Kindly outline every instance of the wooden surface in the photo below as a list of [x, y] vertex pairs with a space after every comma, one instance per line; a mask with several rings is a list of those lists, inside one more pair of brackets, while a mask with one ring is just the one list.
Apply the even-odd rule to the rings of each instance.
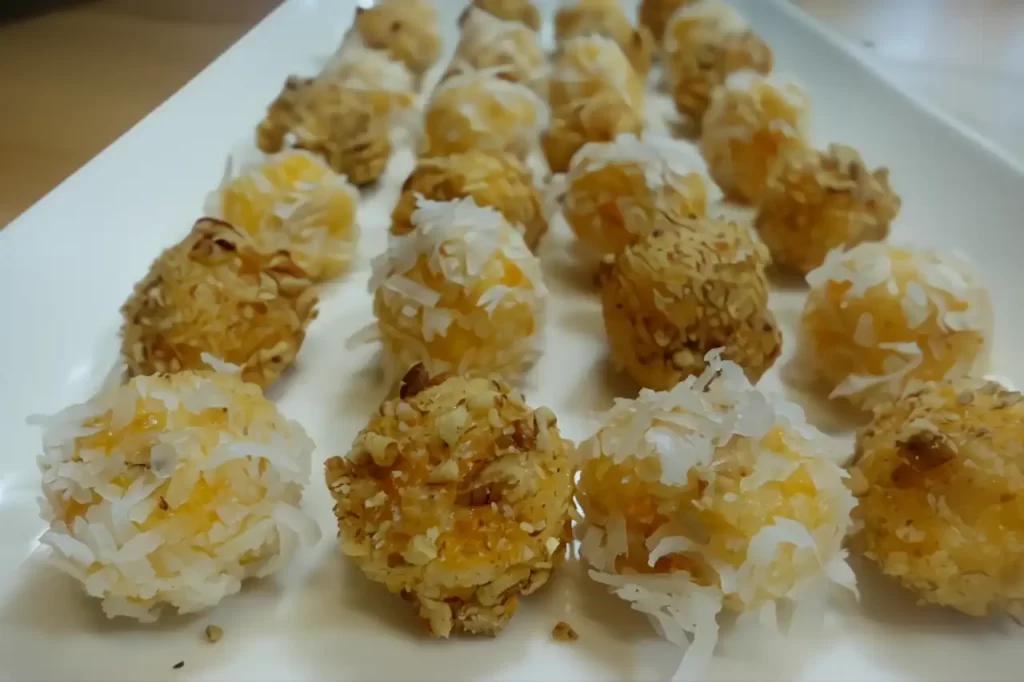
[[[35, 6], [33, 15], [0, 23], [0, 226], [4, 225], [146, 115], [264, 17], [279, 0], [16, 0], [12, 4]], [[934, 101], [1020, 159], [1024, 159], [1024, 4], [1024, 0], [792, 0], [842, 34], [907, 89]], [[12, 6], [11, 0], [0, 0], [0, 14]]]
[[[50, 0], [16, 0], [13, 4], [45, 6], [46, 10], [0, 23], [0, 227], [7, 223], [153, 110], [269, 13], [282, 0], [84, 0], [57, 2]], [[0, 0], [0, 16], [4, 13], [10, 0]]]

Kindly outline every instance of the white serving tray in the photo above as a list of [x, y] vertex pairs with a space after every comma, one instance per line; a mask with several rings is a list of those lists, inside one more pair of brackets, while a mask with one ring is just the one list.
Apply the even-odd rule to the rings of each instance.
[[[380, 189], [363, 195], [358, 217], [363, 228], [359, 267], [328, 289], [294, 372], [270, 390], [283, 412], [301, 421], [319, 446], [305, 506], [323, 527], [324, 539], [276, 578], [249, 585], [208, 615], [166, 618], [149, 627], [107, 618], [71, 579], [41, 564], [37, 540], [43, 526], [37, 515], [39, 433], [24, 423], [30, 413], [49, 413], [89, 396], [103, 382], [117, 355], [118, 308], [157, 254], [186, 233], [221, 176], [225, 155], [246, 138], [289, 72], [311, 73], [340, 39], [356, 3], [349, 0], [289, 0], [167, 102], [0, 233], [0, 571], [0, 678], [124, 680], [442, 680], [669, 679], [681, 653], [655, 635], [645, 619], [589, 581], [572, 561], [543, 593], [529, 598], [499, 639], [428, 640], [407, 604], [364, 580], [336, 551], [331, 503], [320, 474], [321, 460], [343, 452], [384, 393], [373, 347], [345, 350], [345, 339], [372, 319], [366, 285], [369, 259], [384, 247], [388, 212], [413, 158], [407, 150], [395, 157]], [[903, 95], [824, 30], [783, 1], [751, 0], [735, 3], [774, 48], [779, 70], [795, 73], [812, 94], [815, 143], [842, 141], [860, 149], [870, 164], [887, 164], [904, 203], [892, 239], [961, 250], [979, 264], [994, 294], [997, 322], [994, 369], [1010, 382], [1024, 380], [1024, 363], [1014, 349], [1024, 330], [1017, 302], [1024, 283], [1024, 170], [946, 117]], [[1018, 680], [1022, 674], [1024, 633], [1004, 619], [973, 619], [939, 608], [916, 607], [913, 598], [879, 577], [871, 567], [857, 564], [862, 600], [836, 599], [819, 633], [786, 639], [726, 630], [713, 665], [713, 679], [857, 680], [964, 679]], [[589, 413], [630, 388], [607, 367], [599, 305], [585, 276], [565, 256], [570, 238], [564, 224], [555, 225], [542, 253], [554, 298], [545, 354], [526, 388], [529, 401], [553, 407], [567, 436], [578, 439], [590, 433]], [[802, 303], [800, 291], [782, 291], [772, 301], [782, 324], [789, 331]], [[439, 0], [447, 47], [452, 49], [461, 0]], [[581, 639], [572, 645], [552, 641], [550, 628], [561, 619], [573, 624]], [[211, 622], [225, 629], [223, 641], [206, 644], [201, 631]], [[777, 388], [777, 369], [764, 380]], [[539, 2], [550, 18], [554, 2]]]

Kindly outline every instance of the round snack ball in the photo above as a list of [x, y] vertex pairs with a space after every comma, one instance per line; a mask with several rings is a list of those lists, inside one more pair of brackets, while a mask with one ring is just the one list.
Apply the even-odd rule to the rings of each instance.
[[644, 120], [616, 91], [604, 91], [592, 97], [576, 101], [553, 113], [548, 129], [541, 136], [541, 147], [551, 171], [555, 173], [564, 173], [568, 171], [573, 157], [588, 142], [612, 142], [624, 133], [638, 136], [643, 132]]
[[226, 223], [202, 218], [183, 241], [161, 253], [122, 308], [122, 352], [130, 375], [145, 375], [207, 368], [202, 356], [207, 353], [241, 368], [242, 379], [265, 388], [293, 362], [303, 341], [307, 325], [316, 317], [317, 294], [310, 281], [287, 252], [268, 253], [258, 250], [244, 234]]
[[564, 0], [554, 16], [554, 26], [556, 43], [575, 37], [594, 34], [607, 36], [616, 42], [640, 77], [646, 77], [651, 67], [653, 44], [653, 38], [646, 27], [635, 28], [625, 13], [618, 0]]
[[[541, 27], [541, 15], [536, 6], [529, 0], [473, 0], [467, 11], [472, 8], [477, 8], [503, 20], [519, 22], [538, 32]], [[460, 19], [460, 23], [464, 22], [467, 15], [465, 12]]]
[[478, 206], [495, 208], [521, 233], [528, 247], [535, 251], [548, 227], [542, 208], [540, 195], [534, 184], [532, 173], [518, 158], [506, 152], [471, 150], [450, 156], [421, 158], [402, 186], [402, 193], [392, 213], [391, 233], [399, 236], [413, 230], [412, 217], [420, 197], [437, 201], [446, 201], [470, 196]]
[[700, 0], [640, 0], [637, 13], [637, 23], [648, 29], [656, 45], [661, 47], [670, 18], [682, 7]]
[[703, 178], [688, 168], [688, 160], [671, 140], [649, 136], [639, 139], [632, 135], [621, 135], [612, 143], [588, 143], [573, 158], [566, 180], [566, 190], [562, 204], [563, 215], [574, 232], [588, 247], [601, 254], [618, 254], [644, 234], [652, 229], [657, 217], [665, 213], [676, 216], [704, 216], [706, 207], [706, 191]]
[[[148, 622], [156, 619], [162, 604], [186, 613], [208, 609], [239, 590], [243, 579], [274, 574], [294, 553], [299, 545], [314, 545], [320, 537], [319, 527], [298, 508], [304, 485], [308, 482], [313, 444], [299, 424], [283, 417], [257, 386], [226, 372], [183, 372], [178, 374], [136, 377], [56, 415], [31, 420], [42, 425], [44, 450], [38, 461], [42, 474], [43, 518], [50, 525], [39, 541], [52, 550], [52, 562], [83, 583], [88, 595], [101, 599], [107, 617], [125, 616]], [[210, 365], [224, 366], [208, 356]]]
[[417, 86], [416, 77], [402, 62], [392, 60], [386, 50], [368, 48], [356, 41], [342, 45], [325, 66], [318, 79], [332, 81], [342, 87], [358, 91], [371, 101], [375, 113], [380, 116], [390, 116], [410, 109], [415, 102]]
[[414, 602], [430, 634], [441, 638], [459, 632], [498, 635], [516, 610], [520, 596], [529, 595], [545, 584], [571, 535], [569, 511], [572, 497], [571, 442], [561, 438], [554, 415], [546, 407], [534, 410], [524, 403], [522, 396], [498, 379], [430, 376], [422, 365], [415, 365], [403, 379], [399, 397], [386, 401], [357, 437], [347, 458], [334, 457], [325, 462], [327, 484], [334, 498], [342, 551], [371, 579]]
[[781, 334], [768, 304], [769, 288], [765, 273], [768, 253], [747, 227], [730, 222], [703, 218], [678, 221], [660, 220], [653, 231], [625, 250], [602, 278], [602, 298], [604, 321], [613, 360], [643, 387], [665, 391], [689, 376], [706, 370], [705, 356], [711, 349], [722, 348], [722, 357], [739, 365], [751, 382], [756, 382], [772, 365], [781, 352]]
[[392, 58], [405, 64], [408, 69], [418, 76], [422, 76], [438, 59], [441, 49], [441, 40], [439, 32], [437, 11], [431, 0], [383, 0], [376, 2], [371, 8], [357, 7], [352, 30], [354, 35], [346, 36], [346, 43], [357, 37], [369, 48], [386, 50]]
[[535, 143], [540, 131], [547, 125], [548, 111], [546, 104], [527, 85], [503, 79], [500, 68], [461, 73], [445, 80], [437, 86], [427, 106], [424, 118], [423, 156], [445, 156], [475, 149], [490, 151], [507, 151], [524, 159]]
[[922, 601], [951, 607], [978, 617], [993, 611], [1007, 611], [1019, 621], [1024, 619], [1024, 403], [1021, 395], [994, 382], [966, 378], [950, 382], [928, 383], [893, 402], [876, 407], [872, 422], [858, 433], [856, 456], [851, 466], [851, 486], [860, 501], [853, 514], [856, 527], [850, 547], [878, 564], [883, 571], [917, 594]]
[[770, 174], [767, 189], [756, 216], [756, 226], [762, 240], [771, 252], [774, 264], [804, 274], [823, 264], [827, 252], [837, 248], [850, 248], [862, 242], [884, 240], [888, 234], [890, 223], [900, 211], [900, 198], [889, 186], [887, 168], [869, 171], [856, 149], [841, 145], [831, 145], [823, 152], [807, 149], [794, 152], [781, 159]]
[[664, 60], [672, 81], [673, 99], [677, 110], [698, 127], [707, 110], [714, 90], [723, 84], [731, 73], [748, 69], [765, 75], [771, 71], [773, 58], [769, 45], [753, 32], [738, 11], [720, 0], [699, 0], [681, 7], [672, 17], [664, 35]]
[[678, 646], [689, 646], [675, 679], [705, 679], [718, 632], [716, 617], [724, 609], [739, 613], [759, 610], [762, 624], [774, 620], [776, 602], [790, 598], [809, 615], [823, 618], [819, 598], [833, 582], [855, 590], [855, 577], [846, 563], [842, 544], [855, 500], [847, 489], [832, 441], [805, 422], [800, 407], [754, 389], [739, 366], [722, 359], [716, 350], [706, 357], [708, 369], [665, 392], [642, 390], [636, 400], [618, 400], [595, 435], [578, 446], [579, 471], [576, 497], [585, 519], [576, 528], [581, 557], [591, 565], [590, 575], [649, 616], [659, 632]]
[[615, 92], [641, 116], [643, 112], [644, 81], [636, 72], [619, 46], [613, 39], [602, 35], [582, 35], [561, 42], [553, 59], [553, 69], [549, 84], [548, 101], [553, 110], [559, 110], [576, 102], [587, 99], [604, 92]]
[[725, 84], [714, 91], [711, 103], [702, 121], [700, 148], [712, 177], [729, 199], [757, 205], [765, 194], [769, 172], [776, 160], [792, 152], [806, 147], [806, 135], [809, 101], [801, 86], [775, 76], [766, 77], [752, 71], [741, 71], [729, 75]]
[[503, 20], [482, 10], [470, 7], [462, 25], [460, 40], [447, 73], [452, 75], [470, 70], [499, 69], [503, 78], [528, 85], [537, 90], [543, 90], [543, 83], [547, 68], [547, 56], [541, 44], [538, 33], [518, 21]]
[[990, 297], [967, 262], [954, 255], [931, 250], [916, 250], [867, 241], [847, 251], [831, 251], [822, 266], [806, 276], [811, 288], [801, 318], [802, 340], [811, 369], [830, 391], [830, 398], [842, 398], [867, 409], [881, 402], [897, 399], [911, 381], [951, 380], [982, 370], [987, 362], [993, 324]]
[[517, 377], [531, 366], [539, 354], [547, 296], [538, 259], [528, 249], [519, 233], [494, 208], [480, 208], [471, 197], [448, 202], [422, 200], [412, 218], [413, 230], [405, 235], [389, 237], [389, 249], [374, 262], [370, 286], [386, 367], [392, 377], [399, 376], [410, 366], [422, 362], [432, 374], [452, 371], [460, 375], [471, 374]]
[[289, 146], [310, 151], [322, 157], [334, 171], [345, 176], [355, 185], [363, 186], [374, 182], [382, 175], [392, 151], [387, 116], [377, 113], [378, 101], [360, 89], [343, 86], [331, 79], [304, 79], [289, 77], [279, 95], [270, 105], [256, 132], [258, 149], [267, 153], [276, 153]]
[[223, 220], [246, 232], [261, 251], [287, 250], [300, 267], [314, 280], [329, 279], [345, 270], [354, 256], [359, 232], [355, 219], [358, 191], [343, 177], [337, 174], [319, 157], [303, 150], [285, 150], [260, 163], [240, 169], [238, 173], [228, 172], [220, 188], [207, 197], [206, 214]]

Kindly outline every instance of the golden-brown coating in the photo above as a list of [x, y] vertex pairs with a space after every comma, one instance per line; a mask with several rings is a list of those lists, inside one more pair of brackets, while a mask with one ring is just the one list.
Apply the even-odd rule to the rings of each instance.
[[303, 341], [307, 325], [316, 317], [317, 295], [309, 279], [286, 251], [268, 253], [257, 250], [246, 235], [223, 222], [202, 218], [183, 241], [160, 254], [123, 307], [122, 352], [132, 376], [209, 368], [200, 356], [205, 353], [241, 368], [242, 379], [266, 387], [293, 361]]
[[368, 48], [387, 50], [393, 59], [403, 62], [416, 76], [422, 76], [438, 59], [441, 49], [437, 12], [430, 0], [385, 0], [367, 8], [357, 7], [352, 28]]
[[391, 216], [391, 233], [404, 234], [413, 229], [412, 216], [417, 207], [418, 196], [437, 201], [446, 201], [470, 196], [478, 206], [495, 208], [521, 233], [528, 247], [535, 251], [548, 226], [542, 207], [540, 195], [534, 184], [530, 170], [514, 155], [499, 151], [483, 151], [475, 149], [449, 156], [421, 158], [403, 185], [401, 194]]
[[579, 100], [553, 113], [551, 121], [541, 138], [541, 147], [551, 171], [557, 173], [567, 172], [573, 156], [588, 142], [612, 142], [621, 134], [629, 133], [638, 136], [642, 133], [644, 123], [641, 115], [615, 91], [604, 91], [592, 97]]
[[673, 97], [677, 110], [698, 127], [709, 105], [713, 91], [724, 83], [730, 74], [744, 69], [766, 74], [771, 71], [773, 60], [772, 52], [768, 44], [749, 28], [744, 18], [734, 8], [719, 0], [702, 0], [685, 7], [672, 16], [664, 34], [664, 60], [673, 85]]
[[669, 20], [678, 9], [696, 0], [641, 0], [638, 9], [637, 18], [638, 24], [647, 28], [651, 34], [656, 44], [661, 46]]
[[617, 43], [611, 38], [601, 35], [581, 35], [561, 42], [553, 59], [553, 69], [548, 86], [548, 102], [552, 110], [559, 110], [574, 103], [604, 92], [615, 92], [642, 116], [644, 103], [644, 81], [637, 73]]
[[801, 86], [784, 78], [766, 77], [752, 71], [742, 71], [731, 74], [724, 85], [716, 89], [701, 125], [700, 150], [707, 163], [709, 173], [729, 199], [757, 206], [766, 191], [768, 176], [777, 159], [807, 146], [807, 136], [809, 100]]
[[692, 374], [700, 374], [706, 367], [705, 355], [712, 349], [723, 348], [722, 358], [737, 363], [753, 383], [770, 367], [781, 352], [781, 336], [773, 314], [768, 307], [769, 286], [764, 271], [769, 254], [746, 227], [727, 221], [707, 219], [662, 220], [656, 229], [625, 250], [602, 279], [602, 299], [605, 324], [613, 358], [640, 386], [665, 391]]
[[860, 502], [852, 514], [857, 525], [850, 545], [919, 596], [922, 601], [952, 607], [979, 617], [991, 611], [1007, 610], [1019, 620], [1024, 618], [1024, 405], [1021, 394], [989, 381], [968, 378], [950, 382], [929, 383], [875, 409], [872, 422], [859, 432], [850, 485]]
[[617, 43], [630, 62], [634, 69], [640, 76], [645, 77], [650, 69], [654, 44], [650, 31], [645, 27], [634, 27], [617, 0], [575, 0], [573, 4], [565, 4], [559, 8], [554, 17], [554, 26], [556, 43], [574, 37], [594, 34], [607, 36]]
[[900, 197], [889, 187], [887, 167], [869, 171], [857, 150], [843, 145], [830, 145], [826, 151], [800, 150], [780, 160], [769, 177], [768, 187], [757, 214], [756, 226], [776, 265], [805, 274], [822, 264], [827, 253], [837, 247], [850, 248], [864, 241], [879, 241], [887, 238], [890, 223], [900, 211]]
[[272, 103], [257, 129], [257, 147], [267, 153], [276, 153], [287, 146], [310, 151], [323, 157], [335, 171], [346, 176], [353, 184], [361, 186], [376, 181], [385, 169], [392, 150], [387, 117], [378, 115], [374, 107], [374, 101], [359, 90], [344, 87], [331, 80], [293, 78], [288, 78], [281, 93]]
[[326, 482], [335, 500], [341, 548], [369, 578], [414, 602], [430, 634], [443, 638], [456, 631], [498, 635], [516, 609], [520, 596], [531, 594], [546, 583], [566, 542], [571, 539], [569, 515], [572, 493], [571, 442], [561, 438], [555, 417], [547, 408], [530, 409], [519, 393], [500, 380], [429, 375], [422, 365], [415, 365], [404, 375], [398, 396], [386, 401], [355, 440], [347, 458], [331, 457], [325, 464]]
[[[539, 31], [541, 27], [541, 16], [537, 7], [529, 0], [473, 0], [470, 6], [480, 9], [506, 21], [516, 21], [524, 24], [535, 31]], [[459, 22], [464, 20], [466, 14], [465, 12]]]

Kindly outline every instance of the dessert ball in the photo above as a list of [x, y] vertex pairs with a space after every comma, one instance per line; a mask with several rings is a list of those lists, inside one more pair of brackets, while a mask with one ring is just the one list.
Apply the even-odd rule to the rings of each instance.
[[643, 111], [644, 81], [636, 72], [616, 42], [610, 38], [600, 35], [584, 35], [562, 41], [553, 59], [553, 69], [549, 84], [548, 100], [552, 110], [559, 110], [576, 102], [587, 99], [604, 92], [615, 92], [641, 116]]
[[592, 567], [590, 575], [649, 616], [657, 629], [669, 640], [688, 649], [675, 679], [705, 679], [717, 636], [716, 616], [723, 610], [737, 612], [760, 611], [761, 623], [774, 619], [775, 603], [787, 598], [821, 618], [819, 595], [834, 582], [855, 590], [855, 577], [846, 563], [842, 544], [855, 500], [844, 484], [845, 473], [835, 462], [837, 454], [831, 440], [806, 423], [799, 407], [754, 389], [739, 366], [721, 359], [717, 350], [707, 355], [707, 370], [664, 392], [641, 391], [637, 400], [618, 400], [595, 435], [581, 444], [577, 452], [580, 469], [576, 497], [585, 519], [577, 528], [581, 555]]
[[547, 408], [531, 409], [519, 393], [500, 380], [429, 375], [422, 365], [415, 365], [403, 379], [398, 397], [386, 401], [356, 438], [347, 458], [335, 457], [325, 462], [327, 484], [335, 501], [341, 548], [370, 579], [413, 601], [429, 633], [440, 638], [459, 631], [498, 635], [516, 610], [520, 596], [529, 595], [545, 584], [571, 535], [569, 516], [572, 494], [571, 443], [560, 436], [554, 415]]
[[690, 172], [688, 160], [670, 140], [649, 136], [641, 140], [631, 135], [622, 135], [612, 143], [589, 143], [574, 156], [566, 180], [566, 190], [562, 206], [564, 216], [576, 235], [590, 248], [600, 254], [618, 254], [642, 235], [651, 230], [657, 217], [664, 213], [680, 217], [705, 215], [706, 191], [703, 179], [698, 173]]
[[[393, 59], [400, 61], [417, 76], [422, 76], [438, 59], [441, 49], [441, 40], [439, 32], [437, 11], [430, 0], [380, 0], [368, 8], [357, 7], [352, 30], [361, 43], [372, 49], [386, 50]], [[351, 41], [353, 36], [346, 36], [346, 42]]]
[[765, 273], [768, 253], [747, 227], [727, 221], [702, 218], [681, 220], [660, 219], [653, 230], [628, 247], [602, 277], [602, 299], [604, 320], [613, 360], [643, 387], [666, 391], [688, 376], [705, 371], [705, 354], [719, 348], [723, 358], [739, 365], [754, 384], [772, 365], [782, 350], [780, 330], [768, 306], [769, 288]]
[[539, 31], [541, 27], [541, 15], [536, 6], [529, 0], [472, 0], [471, 7], [477, 8], [503, 20], [522, 23], [535, 31]]
[[293, 362], [305, 337], [306, 326], [316, 317], [317, 294], [306, 274], [286, 251], [270, 253], [259, 250], [246, 235], [226, 223], [202, 218], [183, 241], [161, 253], [122, 308], [122, 352], [130, 375], [146, 375], [207, 368], [201, 355], [208, 354], [239, 367], [243, 379], [265, 388]]
[[587, 142], [611, 142], [624, 134], [641, 135], [644, 124], [643, 117], [615, 91], [604, 91], [592, 97], [576, 101], [552, 113], [551, 122], [541, 138], [541, 147], [551, 171], [557, 173], [565, 173], [569, 169], [572, 158]]
[[802, 315], [801, 326], [806, 358], [815, 374], [831, 392], [830, 398], [844, 398], [856, 405], [869, 408], [878, 403], [896, 399], [912, 381], [953, 380], [985, 368], [993, 326], [990, 297], [967, 262], [952, 254], [865, 242], [847, 251], [829, 252], [823, 265], [806, 276], [811, 288]]
[[678, 111], [698, 126], [707, 110], [714, 90], [722, 85], [731, 73], [748, 70], [766, 74], [771, 71], [773, 60], [771, 49], [766, 42], [750, 29], [745, 20], [735, 9], [720, 0], [699, 0], [684, 6], [672, 16], [664, 37], [664, 59], [672, 84], [673, 99]]
[[458, 374], [499, 375], [514, 379], [530, 367], [539, 354], [547, 295], [537, 258], [528, 249], [521, 236], [496, 209], [479, 207], [471, 197], [448, 202], [421, 201], [412, 218], [413, 230], [404, 236], [390, 235], [388, 250], [374, 262], [370, 288], [374, 298], [374, 311], [384, 349], [385, 368], [395, 378], [417, 363], [423, 363], [431, 374], [451, 371]]
[[[42, 514], [49, 527], [39, 541], [52, 550], [52, 563], [82, 582], [88, 595], [101, 599], [107, 617], [124, 616], [147, 622], [155, 620], [165, 604], [183, 614], [208, 609], [239, 590], [243, 579], [272, 575], [290, 558], [299, 545], [313, 545], [319, 538], [319, 527], [298, 508], [303, 488], [308, 481], [313, 443], [297, 423], [284, 418], [255, 384], [244, 383], [236, 373], [187, 371], [178, 374], [137, 377], [55, 415], [31, 420], [43, 426], [43, 453], [38, 459], [42, 477]], [[219, 361], [208, 358], [211, 365], [224, 366]]]
[[494, 208], [502, 214], [508, 222], [520, 232], [529, 248], [535, 251], [548, 226], [542, 208], [540, 195], [534, 184], [531, 172], [518, 158], [506, 152], [471, 150], [450, 156], [422, 158], [404, 183], [400, 197], [392, 213], [391, 232], [397, 236], [413, 230], [412, 217], [420, 197], [441, 202], [470, 196], [478, 206]]
[[890, 188], [887, 168], [868, 170], [857, 150], [843, 145], [830, 145], [826, 151], [799, 150], [781, 159], [769, 176], [768, 185], [756, 217], [756, 226], [776, 265], [805, 275], [823, 263], [827, 253], [836, 248], [848, 249], [862, 242], [884, 240], [889, 232], [889, 225], [899, 212], [901, 198]]
[[809, 101], [802, 87], [775, 76], [765, 77], [750, 70], [730, 74], [723, 86], [715, 90], [711, 103], [702, 121], [700, 147], [712, 178], [729, 198], [743, 203], [758, 204], [766, 191], [769, 171], [776, 161], [787, 154], [805, 147]]
[[422, 156], [445, 156], [475, 149], [490, 151], [507, 151], [524, 158], [535, 145], [538, 134], [547, 124], [548, 113], [547, 106], [527, 85], [502, 79], [499, 69], [488, 69], [460, 74], [445, 80], [436, 88], [425, 111], [424, 130], [425, 134], [421, 151]]
[[637, 15], [638, 23], [649, 30], [654, 40], [656, 45], [661, 45], [670, 19], [678, 9], [697, 0], [640, 0]]
[[387, 51], [368, 48], [356, 42], [344, 44], [325, 66], [319, 77], [323, 80], [330, 80], [345, 88], [357, 91], [369, 99], [377, 115], [394, 117], [401, 112], [407, 112], [415, 102], [417, 83], [416, 77], [402, 62], [391, 59]]
[[498, 69], [503, 78], [528, 85], [539, 92], [543, 92], [547, 66], [547, 56], [541, 44], [538, 33], [520, 22], [503, 20], [482, 10], [470, 7], [462, 26], [461, 37], [452, 62], [446, 73], [453, 76], [471, 70]]
[[264, 162], [240, 169], [238, 173], [229, 172], [220, 187], [207, 199], [206, 214], [221, 219], [246, 232], [260, 250], [270, 252], [288, 250], [297, 265], [313, 279], [322, 280], [335, 276], [347, 268], [355, 254], [358, 229], [355, 219], [358, 192], [343, 176], [337, 175], [320, 157], [301, 150], [286, 150], [272, 156]]
[[872, 422], [858, 433], [856, 456], [851, 466], [851, 485], [860, 502], [854, 513], [856, 531], [851, 543], [853, 550], [861, 553], [925, 602], [947, 606], [978, 616], [1004, 609], [1020, 621], [1024, 616], [1024, 404], [1020, 394], [988, 381], [965, 378], [952, 381], [930, 382], [894, 401], [876, 407]]
[[617, 0], [564, 0], [554, 17], [555, 42], [561, 42], [573, 37], [591, 35], [604, 35], [615, 41], [640, 77], [645, 77], [650, 69], [653, 49], [653, 38], [646, 27], [635, 28]]
[[387, 117], [378, 114], [374, 99], [358, 89], [345, 87], [330, 79], [303, 79], [289, 76], [281, 93], [271, 104], [256, 131], [257, 145], [262, 152], [275, 153], [289, 147], [308, 150], [322, 157], [334, 171], [345, 176], [355, 185], [362, 186], [375, 182], [383, 174], [392, 151]]

